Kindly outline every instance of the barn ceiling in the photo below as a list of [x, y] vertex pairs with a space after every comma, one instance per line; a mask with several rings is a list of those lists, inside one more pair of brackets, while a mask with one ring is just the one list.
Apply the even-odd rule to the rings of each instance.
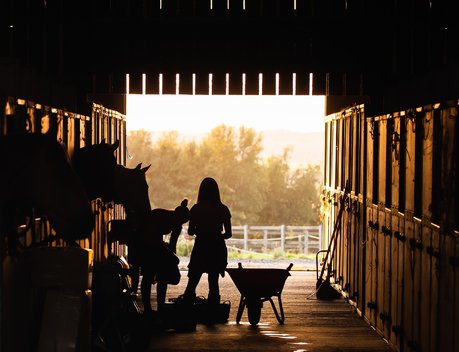
[[76, 85], [81, 89], [105, 92], [123, 92], [125, 74], [180, 74], [184, 77], [193, 73], [221, 75], [228, 73], [238, 76], [242, 73], [253, 76], [262, 73], [269, 75], [277, 73], [286, 76], [296, 73], [301, 76], [312, 72], [323, 81], [318, 83], [317, 92], [339, 94], [377, 94], [393, 84], [403, 84], [443, 72], [448, 72], [457, 65], [459, 55], [458, 32], [453, 9], [439, 1], [291, 0], [90, 0], [7, 0], [2, 13], [2, 35], [4, 44], [0, 50], [2, 63], [20, 65]]

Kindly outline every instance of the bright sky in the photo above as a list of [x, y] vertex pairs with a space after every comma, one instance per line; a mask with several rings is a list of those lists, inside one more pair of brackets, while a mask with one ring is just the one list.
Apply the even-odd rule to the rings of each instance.
[[303, 95], [277, 95], [273, 96], [263, 95], [153, 95], [128, 94], [127, 99], [127, 130], [167, 131], [174, 130], [183, 133], [206, 133], [216, 126], [222, 124], [235, 127], [244, 126], [260, 130], [272, 130], [276, 129], [303, 132], [320, 132], [324, 131], [325, 101], [325, 96]]

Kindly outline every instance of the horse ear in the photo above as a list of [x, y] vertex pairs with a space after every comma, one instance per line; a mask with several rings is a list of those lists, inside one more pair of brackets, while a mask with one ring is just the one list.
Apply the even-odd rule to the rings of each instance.
[[145, 173], [146, 173], [151, 166], [151, 164], [149, 165], [148, 166], [141, 169], [142, 172]]
[[100, 144], [106, 144], [105, 138], [103, 138]]
[[111, 146], [112, 150], [115, 151], [119, 146], [119, 140], [116, 140]]
[[142, 163], [139, 163], [136, 167], [135, 169], [138, 170], [142, 169], [141, 168]]

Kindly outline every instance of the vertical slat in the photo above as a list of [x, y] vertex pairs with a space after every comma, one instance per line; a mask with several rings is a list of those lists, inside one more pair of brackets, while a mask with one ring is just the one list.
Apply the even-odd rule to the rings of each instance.
[[406, 318], [404, 314], [405, 296], [406, 285], [405, 284], [406, 280], [405, 276], [406, 272], [405, 268], [407, 253], [406, 232], [405, 227], [405, 218], [404, 214], [398, 214], [396, 221], [397, 223], [397, 240], [397, 275], [396, 285], [397, 289], [396, 302], [396, 307], [392, 310], [397, 312], [396, 313], [393, 324], [393, 332], [394, 332], [392, 340], [396, 339], [396, 345], [399, 350], [403, 350], [404, 344]]
[[452, 268], [454, 284], [453, 289], [453, 319], [452, 326], [453, 334], [452, 332], [453, 339], [452, 343], [453, 343], [451, 350], [455, 351], [459, 349], [459, 265], [459, 231], [454, 231], [453, 238], [453, 243], [454, 253], [453, 251], [455, 266]]
[[384, 318], [386, 307], [386, 296], [387, 298], [386, 285], [386, 240], [383, 230], [386, 226], [386, 215], [384, 209], [385, 200], [386, 170], [386, 145], [387, 121], [384, 117], [377, 120], [379, 133], [378, 139], [379, 139], [378, 161], [379, 165], [378, 170], [378, 219], [379, 229], [377, 233], [377, 239], [376, 243], [377, 247], [377, 257], [376, 261], [377, 271], [377, 304], [378, 308], [377, 325], [377, 329], [386, 337], [386, 326]]
[[[420, 248], [420, 266], [421, 278], [419, 290], [420, 294], [420, 313], [419, 342], [421, 346], [430, 346], [430, 337], [431, 303], [431, 256], [427, 255]], [[434, 126], [433, 111], [428, 111], [425, 115], [424, 126], [423, 159], [422, 163], [423, 171], [423, 188], [422, 211], [424, 219], [431, 219], [432, 215], [431, 207], [432, 203], [432, 176], [433, 138]], [[432, 248], [432, 232], [430, 226], [422, 226], [421, 235], [419, 240], [423, 248]]]
[[452, 325], [453, 317], [454, 275], [454, 270], [450, 263], [450, 259], [454, 257], [455, 248], [454, 247], [454, 238], [445, 233], [441, 233], [441, 246], [440, 244], [441, 251], [440, 270], [439, 272], [440, 276], [439, 305], [439, 310], [440, 324], [438, 333], [439, 347], [438, 351], [452, 351], [453, 331]]
[[384, 335], [385, 331], [385, 325], [382, 319], [382, 314], [384, 314], [385, 306], [385, 282], [386, 284], [385, 275], [385, 237], [382, 231], [382, 227], [385, 226], [385, 211], [379, 208], [375, 211], [377, 211], [377, 215], [378, 229], [375, 233], [376, 239], [375, 243], [376, 249], [375, 257], [376, 279], [376, 300], [377, 306], [376, 325], [376, 329]]
[[377, 296], [378, 288], [378, 267], [377, 263], [378, 257], [377, 245], [379, 229], [378, 216], [378, 210], [377, 205], [371, 204], [370, 207], [370, 214], [368, 218], [373, 224], [374, 227], [369, 229], [369, 237], [368, 239], [370, 247], [368, 252], [369, 254], [370, 279], [371, 281], [370, 294], [370, 298], [368, 302], [373, 305], [370, 316], [370, 320], [372, 324], [377, 325], [377, 315], [379, 307], [379, 302], [377, 301], [378, 295]]
[[351, 228], [351, 242], [350, 281], [349, 294], [352, 299], [358, 307], [359, 289], [359, 270], [360, 265], [359, 260], [359, 243], [361, 243], [360, 237], [359, 220], [359, 206], [358, 197], [353, 198], [351, 207], [352, 211]]
[[392, 135], [390, 139], [390, 165], [387, 166], [392, 168], [391, 175], [391, 183], [387, 186], [391, 187], [391, 209], [390, 220], [388, 225], [390, 230], [390, 245], [389, 250], [390, 254], [391, 276], [389, 284], [391, 293], [388, 312], [390, 319], [389, 339], [394, 346], [399, 346], [399, 335], [400, 319], [399, 310], [401, 306], [399, 302], [400, 288], [400, 280], [399, 263], [401, 244], [399, 240], [400, 234], [398, 209], [398, 196], [399, 182], [400, 152], [400, 140], [395, 136], [400, 136], [400, 119], [399, 114], [394, 114], [392, 126], [393, 126]]
[[422, 315], [421, 314], [421, 305], [422, 301], [421, 299], [423, 294], [422, 289], [423, 268], [422, 263], [422, 222], [419, 218], [414, 218], [414, 242], [410, 243], [410, 247], [412, 248], [413, 259], [412, 266], [414, 276], [412, 294], [413, 310], [412, 339], [410, 345], [414, 348], [420, 348], [420, 328]]
[[403, 318], [404, 326], [403, 324], [404, 342], [403, 349], [409, 351], [411, 348], [409, 344], [413, 341], [413, 317], [414, 283], [414, 247], [411, 246], [411, 241], [414, 241], [414, 225], [412, 217], [405, 216], [405, 225], [406, 241], [404, 267], [404, 275]]
[[455, 239], [453, 230], [454, 218], [454, 193], [455, 171], [454, 167], [455, 137], [457, 114], [456, 108], [446, 108], [442, 110], [442, 125], [444, 125], [442, 139], [442, 170], [441, 181], [443, 193], [442, 203], [443, 207], [441, 214], [440, 224], [442, 231], [440, 242], [440, 256], [441, 254], [440, 266], [439, 313], [441, 318], [438, 337], [440, 350], [451, 350], [453, 345], [454, 337], [453, 338], [454, 331], [453, 327], [454, 315], [453, 307], [454, 297], [454, 280], [456, 268], [450, 261], [455, 259]]
[[434, 351], [438, 351], [439, 343], [438, 339], [439, 331], [439, 319], [441, 319], [439, 312], [440, 299], [439, 292], [439, 286], [440, 284], [439, 279], [440, 259], [441, 261], [440, 252], [440, 242], [441, 236], [440, 229], [437, 225], [432, 232], [432, 258], [430, 270], [431, 274], [431, 318], [429, 322], [431, 334], [430, 345], [425, 346], [427, 350]]
[[383, 295], [384, 304], [382, 313], [383, 315], [381, 318], [384, 328], [384, 335], [389, 341], [391, 337], [391, 307], [393, 291], [392, 290], [392, 282], [394, 274], [394, 269], [392, 266], [392, 211], [386, 208], [384, 211], [384, 216], [385, 230], [381, 232], [383, 237], [384, 243], [384, 266], [383, 270], [384, 274], [384, 297]]
[[373, 162], [374, 152], [373, 147], [374, 145], [373, 140], [374, 136], [373, 131], [373, 119], [367, 119], [363, 121], [367, 127], [366, 130], [366, 134], [367, 144], [366, 142], [367, 154], [362, 156], [366, 159], [367, 170], [362, 174], [366, 176], [367, 192], [364, 196], [368, 201], [366, 209], [363, 210], [367, 213], [365, 225], [363, 224], [366, 230], [365, 251], [366, 256], [365, 259], [366, 264], [364, 277], [365, 287], [365, 303], [366, 301], [365, 314], [366, 317], [373, 325], [375, 322], [374, 316], [375, 312], [375, 298], [374, 271], [375, 267], [374, 260], [374, 246], [375, 236], [373, 226], [376, 222], [373, 215], [373, 206], [371, 201], [373, 196], [372, 186], [373, 184]]
[[422, 262], [420, 266], [421, 276], [421, 281], [419, 289], [421, 294], [420, 301], [420, 345], [424, 348], [431, 345], [431, 329], [432, 311], [434, 308], [432, 300], [432, 254], [428, 255], [429, 248], [432, 248], [432, 228], [429, 226], [422, 226], [422, 232], [421, 236], [422, 242], [421, 258]]
[[413, 249], [410, 245], [410, 241], [415, 239], [413, 238], [414, 230], [412, 216], [414, 209], [414, 171], [415, 149], [415, 124], [413, 116], [410, 114], [406, 120], [406, 163], [405, 170], [406, 178], [405, 187], [406, 191], [405, 210], [405, 232], [406, 236], [405, 259], [403, 264], [404, 268], [403, 320], [404, 324], [402, 328], [404, 333], [403, 350], [409, 350], [408, 342], [413, 341], [413, 306], [413, 289], [414, 273], [413, 264], [414, 256]]

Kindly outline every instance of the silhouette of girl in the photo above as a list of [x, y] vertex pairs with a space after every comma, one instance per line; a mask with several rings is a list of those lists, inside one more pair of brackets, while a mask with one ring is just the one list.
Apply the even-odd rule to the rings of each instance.
[[232, 236], [231, 219], [231, 213], [227, 206], [221, 202], [219, 188], [217, 183], [213, 178], [205, 177], [200, 184], [197, 202], [190, 210], [190, 218], [188, 232], [189, 236], [196, 236], [195, 243], [192, 251], [188, 268], [188, 281], [184, 296], [185, 302], [193, 302], [196, 295], [196, 288], [200, 280], [203, 273], [207, 273], [209, 286], [208, 303], [213, 304], [218, 304], [220, 300], [219, 286], [218, 282], [219, 278], [219, 274], [224, 275], [227, 264], [227, 251], [225, 240]]

